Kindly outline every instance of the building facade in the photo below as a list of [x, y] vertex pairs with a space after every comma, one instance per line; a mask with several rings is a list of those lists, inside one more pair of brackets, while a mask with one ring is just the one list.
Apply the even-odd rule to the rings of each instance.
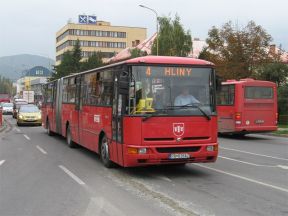
[[146, 39], [147, 29], [138, 27], [112, 26], [109, 22], [101, 21], [95, 21], [95, 23], [78, 23], [80, 24], [73, 23], [69, 23], [60, 29], [56, 34], [56, 65], [60, 64], [64, 51], [72, 50], [78, 38], [81, 47], [83, 60], [85, 60], [96, 52], [101, 51], [104, 59], [107, 59], [112, 57], [119, 52], [127, 47], [135, 47], [141, 42]]
[[37, 80], [41, 80], [42, 83], [41, 84], [43, 83], [43, 80], [47, 81], [47, 78], [51, 77], [52, 73], [50, 70], [42, 66], [36, 66], [28, 70], [23, 71], [23, 76], [19, 79], [17, 81], [17, 89], [16, 87], [17, 95], [20, 96], [24, 90], [33, 90], [32, 88], [32, 84], [37, 85]]

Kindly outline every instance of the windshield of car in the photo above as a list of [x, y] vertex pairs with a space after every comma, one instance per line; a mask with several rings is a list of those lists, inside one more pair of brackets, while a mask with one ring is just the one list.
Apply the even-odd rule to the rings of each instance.
[[209, 68], [180, 67], [172, 66], [167, 67], [161, 66], [132, 66], [132, 79], [129, 91], [129, 106], [130, 114], [139, 115], [154, 113], [156, 115], [203, 115], [203, 110], [207, 115], [211, 115], [215, 110], [214, 105], [215, 107], [213, 88], [213, 69]]
[[35, 112], [39, 112], [39, 108], [36, 106], [28, 106], [22, 105], [19, 110], [19, 112], [31, 113]]
[[13, 104], [11, 103], [3, 103], [2, 106], [5, 107], [13, 107]]

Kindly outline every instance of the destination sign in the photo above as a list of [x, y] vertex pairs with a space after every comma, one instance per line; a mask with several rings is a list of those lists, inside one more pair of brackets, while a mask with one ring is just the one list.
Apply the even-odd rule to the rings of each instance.
[[146, 76], [149, 77], [190, 77], [192, 74], [192, 68], [184, 67], [155, 67], [147, 66], [145, 70], [146, 72]]

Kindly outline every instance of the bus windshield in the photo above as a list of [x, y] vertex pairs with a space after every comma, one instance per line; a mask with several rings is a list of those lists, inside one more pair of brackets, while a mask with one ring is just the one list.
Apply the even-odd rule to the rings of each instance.
[[132, 80], [130, 86], [129, 96], [130, 98], [129, 106], [130, 114], [141, 115], [149, 113], [155, 115], [202, 115], [204, 114], [211, 115], [215, 110], [213, 79], [213, 68], [197, 68], [186, 66], [132, 66]]

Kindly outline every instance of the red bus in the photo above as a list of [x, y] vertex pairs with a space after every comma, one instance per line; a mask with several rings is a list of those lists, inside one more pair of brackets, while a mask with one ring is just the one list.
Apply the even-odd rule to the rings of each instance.
[[0, 93], [0, 103], [3, 102], [10, 103], [10, 98], [9, 94], [4, 94]]
[[[193, 162], [215, 162], [218, 153], [216, 103], [216, 85], [214, 65], [209, 62], [197, 59], [177, 57], [146, 56], [132, 59], [61, 78], [44, 86], [44, 100], [42, 106], [42, 120], [49, 136], [55, 133], [66, 137], [66, 141], [69, 147], [73, 147], [78, 144], [99, 154], [104, 166], [109, 167], [115, 163], [123, 167], [142, 166], [156, 164], [183, 164]], [[181, 92], [181, 87], [186, 87], [186, 93], [193, 94], [193, 100], [185, 104], [174, 104], [174, 100]]]
[[222, 83], [221, 89], [217, 96], [218, 127], [219, 133], [240, 135], [242, 136], [249, 133], [268, 132], [277, 130], [277, 120], [278, 116], [277, 109], [277, 91], [276, 84], [272, 82], [256, 80], [249, 78], [238, 80], [228, 80]]

